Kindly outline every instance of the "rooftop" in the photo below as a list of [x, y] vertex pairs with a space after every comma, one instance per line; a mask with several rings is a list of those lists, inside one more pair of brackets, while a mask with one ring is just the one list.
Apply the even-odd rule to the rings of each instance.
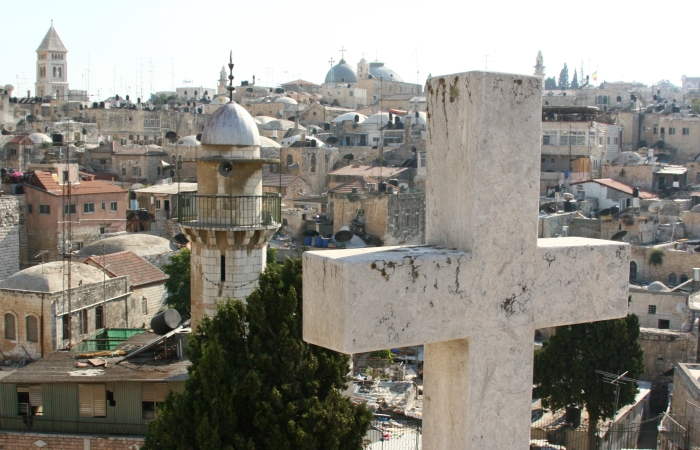
[[296, 175], [290, 174], [265, 173], [262, 180], [263, 186], [270, 186], [277, 187], [281, 185], [283, 187], [287, 187], [300, 176]]
[[86, 264], [94, 265], [100, 268], [105, 267], [107, 272], [115, 277], [130, 275], [131, 282], [134, 287], [162, 282], [168, 279], [168, 276], [156, 267], [129, 250], [102, 256], [92, 256], [83, 261]]
[[178, 183], [174, 182], [171, 184], [156, 185], [148, 187], [135, 190], [135, 192], [140, 193], [167, 194], [176, 194], [179, 192], [197, 192], [197, 183], [187, 182], [182, 182]]
[[45, 36], [40, 45], [36, 51], [43, 51], [69, 52], [68, 51], [62, 42], [55, 29], [52, 25]]
[[390, 178], [409, 170], [408, 168], [400, 167], [365, 166], [365, 165], [355, 166], [349, 165], [328, 173], [329, 175], [344, 176], [351, 176], [381, 178]]
[[[68, 263], [61, 261], [54, 261], [25, 269], [14, 274], [0, 282], [0, 289], [17, 290], [39, 292], [59, 292], [68, 287], [65, 283]], [[92, 283], [102, 283], [104, 278], [103, 272], [96, 268], [85, 264], [73, 263], [71, 266], [71, 275], [70, 279], [72, 288]]]
[[141, 233], [126, 233], [99, 240], [91, 243], [83, 247], [76, 255], [80, 257], [87, 257], [95, 255], [109, 254], [130, 250], [142, 257], [164, 254], [177, 251], [177, 247], [168, 240], [162, 237]]
[[[610, 179], [597, 179], [595, 180], [590, 180], [572, 183], [570, 185], [574, 185], [594, 182], [599, 184], [619, 191], [625, 193], [629, 195], [633, 195], [634, 187], [625, 183], [618, 181]], [[639, 199], [648, 199], [657, 198], [657, 195], [647, 191], [639, 189]]]

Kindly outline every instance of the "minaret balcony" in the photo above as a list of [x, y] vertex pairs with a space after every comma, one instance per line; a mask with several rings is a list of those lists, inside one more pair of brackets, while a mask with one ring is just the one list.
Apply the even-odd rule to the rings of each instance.
[[199, 229], [244, 231], [277, 229], [281, 224], [281, 197], [278, 193], [258, 195], [232, 195], [228, 196], [216, 195], [202, 195], [185, 193], [178, 196], [178, 222], [181, 227]]

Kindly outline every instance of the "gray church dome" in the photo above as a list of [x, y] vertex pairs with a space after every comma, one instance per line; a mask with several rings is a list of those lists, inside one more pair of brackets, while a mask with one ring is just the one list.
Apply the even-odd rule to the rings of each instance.
[[[40, 265], [34, 266], [16, 273], [1, 282], [0, 283], [0, 289], [21, 290], [39, 292], [59, 292], [68, 288], [67, 284], [64, 285], [64, 273], [67, 273], [68, 263], [61, 261], [55, 261]], [[103, 283], [104, 275], [102, 271], [90, 265], [73, 262], [71, 265], [71, 287], [76, 287], [92, 283]], [[65, 277], [66, 282], [69, 277]]]
[[403, 82], [402, 78], [392, 70], [384, 66], [383, 62], [376, 61], [370, 63], [370, 73], [373, 77], [378, 78], [383, 78], [384, 80], [388, 80], [400, 82]]
[[209, 119], [202, 133], [201, 144], [206, 145], [241, 146], [259, 146], [260, 144], [258, 129], [254, 120], [250, 114], [242, 107], [233, 101], [230, 102], [216, 110]]
[[355, 70], [343, 59], [341, 59], [338, 64], [332, 67], [328, 72], [325, 78], [325, 83], [357, 83], [357, 76]]
[[177, 247], [167, 239], [157, 236], [140, 233], [126, 233], [93, 242], [83, 247], [77, 254], [78, 257], [86, 258], [90, 256], [103, 254], [103, 247], [105, 254], [111, 254], [129, 250], [141, 257], [145, 257], [164, 254], [171, 252], [177, 251]]

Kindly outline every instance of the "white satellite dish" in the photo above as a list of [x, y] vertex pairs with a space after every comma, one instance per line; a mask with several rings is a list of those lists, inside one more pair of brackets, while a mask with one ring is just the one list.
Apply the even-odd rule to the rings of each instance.
[[37, 115], [36, 118], [37, 121], [41, 121], [43, 120], [43, 116], [41, 115]]
[[687, 310], [688, 312], [688, 306], [684, 303], [682, 302], [677, 304], [676, 309], [679, 314], [684, 314]]
[[654, 213], [658, 213], [662, 208], [663, 207], [663, 203], [661, 202], [655, 202], [651, 204], [648, 207], [649, 212]]
[[16, 129], [16, 125], [11, 123], [7, 123], [3, 125], [4, 132], [5, 131], [11, 133], [15, 131]]
[[561, 195], [563, 196], [562, 197], [567, 200], [571, 200], [575, 199], [575, 196], [573, 194], [569, 193], [565, 193]]

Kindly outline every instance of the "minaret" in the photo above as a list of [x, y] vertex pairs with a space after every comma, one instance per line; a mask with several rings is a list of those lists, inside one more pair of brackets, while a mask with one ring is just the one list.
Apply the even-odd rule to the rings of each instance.
[[57, 99], [67, 99], [68, 94], [67, 69], [67, 49], [63, 44], [54, 27], [53, 28], [53, 20], [51, 26], [37, 50], [37, 57], [35, 95], [41, 97], [49, 95], [55, 95]]
[[545, 73], [544, 71], [545, 67], [543, 64], [543, 59], [542, 52], [538, 50], [538, 54], [536, 58], [536, 65], [534, 66], [535, 70], [534, 74], [535, 76], [544, 77]]
[[220, 77], [217, 88], [217, 96], [221, 95], [225, 95], [227, 92], [227, 78], [226, 71], [224, 66], [222, 66], [222, 68], [220, 72]]
[[257, 127], [254, 120], [247, 111], [233, 101], [233, 65], [231, 61], [229, 80], [230, 101], [215, 112], [208, 121], [202, 133], [201, 157], [197, 162], [198, 190], [196, 194], [180, 194], [178, 202], [178, 214], [179, 226], [191, 242], [191, 314], [194, 326], [204, 318], [216, 314], [216, 302], [227, 297], [243, 299], [256, 288], [259, 275], [265, 269], [267, 242], [279, 227], [281, 220], [281, 198], [279, 194], [262, 194], [262, 164], [279, 164], [279, 159], [260, 158], [260, 141]]

